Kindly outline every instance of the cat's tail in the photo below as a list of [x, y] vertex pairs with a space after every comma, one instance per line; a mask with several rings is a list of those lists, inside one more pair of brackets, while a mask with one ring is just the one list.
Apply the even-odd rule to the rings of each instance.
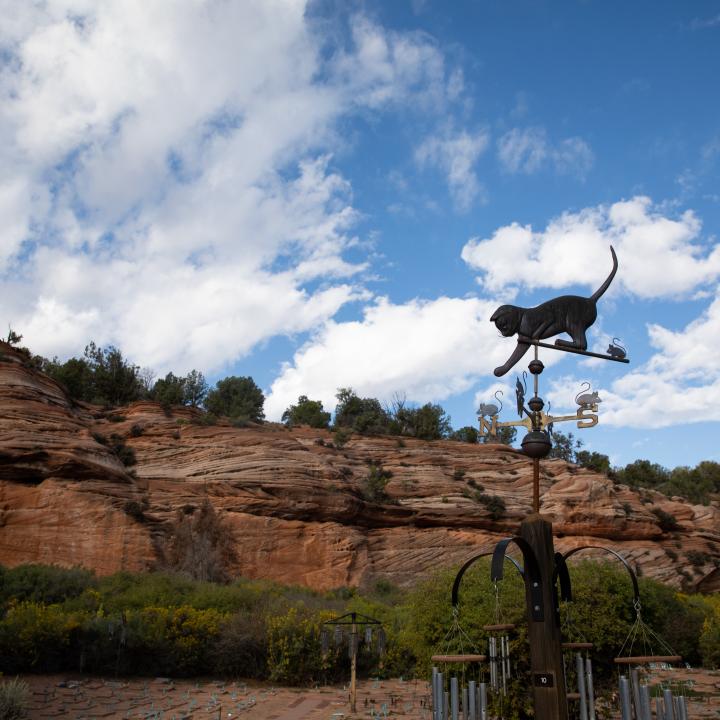
[[602, 285], [595, 292], [590, 299], [596, 302], [606, 291], [611, 283], [618, 269], [618, 262], [616, 254], [613, 247], [611, 245], [610, 248], [613, 260], [613, 268], [609, 275]]

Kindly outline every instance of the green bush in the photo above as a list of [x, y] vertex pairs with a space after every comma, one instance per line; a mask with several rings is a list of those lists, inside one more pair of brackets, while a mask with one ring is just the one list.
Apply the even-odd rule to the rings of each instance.
[[333, 646], [327, 656], [322, 656], [320, 640], [321, 625], [324, 620], [330, 619], [331, 615], [327, 612], [320, 614], [292, 607], [283, 614], [278, 614], [267, 618], [267, 654], [270, 680], [287, 685], [305, 685], [322, 678], [324, 680], [334, 680], [339, 671], [339, 661], [342, 656], [341, 649]]
[[380, 464], [371, 463], [369, 467], [369, 471], [362, 488], [363, 497], [370, 502], [388, 502], [390, 499], [386, 492], [386, 487], [392, 477], [392, 472], [384, 469]]
[[38, 564], [28, 564], [9, 569], [0, 566], [0, 608], [6, 607], [11, 600], [16, 603], [28, 601], [43, 604], [56, 604], [81, 595], [85, 590], [96, 586], [97, 580], [92, 572], [82, 568], [67, 568]]
[[57, 672], [68, 667], [72, 667], [71, 658], [77, 655], [76, 651], [79, 642], [82, 619], [78, 614], [68, 613], [59, 605], [44, 605], [33, 602], [23, 602], [10, 606], [0, 624], [0, 671], [14, 673], [23, 672]]
[[300, 425], [307, 425], [314, 428], [328, 428], [331, 416], [329, 412], [324, 411], [322, 401], [317, 401], [309, 400], [307, 396], [301, 395], [298, 399], [297, 405], [290, 405], [284, 412], [282, 416], [282, 422], [290, 427]]

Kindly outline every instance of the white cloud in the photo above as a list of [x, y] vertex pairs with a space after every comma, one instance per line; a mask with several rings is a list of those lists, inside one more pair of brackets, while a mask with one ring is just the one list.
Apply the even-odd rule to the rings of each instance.
[[672, 298], [692, 293], [700, 286], [716, 281], [720, 273], [720, 246], [710, 247], [700, 241], [701, 223], [691, 210], [669, 218], [646, 197], [636, 197], [630, 200], [564, 214], [550, 222], [545, 230], [537, 232], [516, 223], [501, 227], [488, 239], [472, 238], [463, 248], [462, 257], [471, 267], [482, 272], [481, 283], [488, 292], [497, 293], [520, 287], [534, 289], [543, 287], [564, 288], [573, 285], [587, 286], [591, 292], [604, 280], [611, 268], [609, 246], [614, 245], [621, 266], [610, 292], [623, 291], [644, 298]]
[[573, 175], [583, 179], [594, 165], [594, 155], [588, 143], [577, 137], [567, 138], [555, 144], [551, 143], [544, 128], [538, 127], [513, 128], [498, 139], [498, 159], [503, 170], [512, 174], [520, 173], [529, 175], [539, 171], [542, 167], [552, 164], [558, 174]]
[[415, 159], [422, 168], [428, 166], [438, 168], [445, 174], [447, 183], [456, 208], [462, 212], [468, 211], [476, 200], [483, 198], [484, 190], [474, 169], [478, 159], [488, 146], [489, 136], [488, 131], [482, 130], [472, 133], [463, 130], [458, 132], [448, 130], [437, 136], [428, 137], [416, 148]]
[[542, 165], [548, 154], [548, 144], [546, 134], [543, 128], [529, 128], [522, 130], [518, 128], [514, 128], [503, 135], [498, 141], [498, 157], [504, 170], [511, 173], [521, 173], [530, 174], [537, 171]]
[[311, 330], [331, 318], [343, 304], [368, 297], [354, 280], [366, 263], [347, 261], [346, 249], [360, 245], [353, 232], [357, 219], [350, 184], [329, 165], [338, 120], [351, 113], [374, 111], [402, 103], [439, 112], [462, 82], [457, 73], [446, 72], [442, 54], [427, 35], [387, 31], [362, 17], [352, 18], [350, 39], [341, 47], [323, 45], [301, 0], [267, 0], [238, 3], [149, 4], [138, 0], [59, 0], [14, 8], [0, 30], [0, 44], [5, 60], [0, 77], [0, 221], [4, 229], [0, 251], [1, 321], [11, 321], [34, 350], [48, 354], [75, 354], [88, 339], [118, 344], [136, 363], [181, 372], [194, 366], [210, 371], [232, 361], [273, 335]]
[[334, 409], [336, 392], [339, 387], [353, 387], [360, 395], [390, 400], [394, 392], [405, 392], [410, 400], [416, 402], [438, 401], [468, 389], [481, 377], [490, 374], [495, 366], [504, 361], [511, 351], [508, 342], [500, 340], [489, 318], [495, 308], [495, 303], [474, 298], [464, 299], [442, 297], [432, 301], [415, 300], [398, 306], [382, 298], [366, 309], [362, 321], [338, 323], [330, 321], [317, 336], [296, 354], [291, 363], [287, 364], [273, 384], [265, 405], [267, 417], [278, 419], [284, 410], [302, 394], [322, 401], [326, 408]]
[[594, 154], [588, 144], [580, 138], [575, 137], [562, 140], [553, 150], [552, 157], [556, 170], [560, 174], [573, 175], [582, 179], [588, 174], [594, 163]]
[[[682, 424], [720, 420], [720, 313], [720, 296], [719, 295], [701, 315], [679, 331], [673, 331], [656, 324], [648, 325], [649, 340], [654, 352], [648, 361], [624, 374], [608, 387], [598, 388], [602, 402], [600, 408], [602, 424], [609, 426], [643, 428], [661, 428]], [[559, 377], [553, 383], [549, 397], [558, 409], [572, 406], [573, 392], [580, 389], [580, 380], [572, 377]]]

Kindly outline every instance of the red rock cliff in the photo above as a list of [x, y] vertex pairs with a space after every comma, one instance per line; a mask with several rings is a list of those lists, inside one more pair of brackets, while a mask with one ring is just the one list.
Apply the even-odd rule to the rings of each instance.
[[[504, 446], [353, 436], [341, 449], [333, 446], [331, 433], [304, 428], [291, 430], [275, 424], [246, 428], [194, 425], [197, 411], [179, 407], [168, 418], [157, 403], [141, 402], [110, 412], [70, 400], [58, 384], [23, 364], [23, 356], [0, 343], [0, 563], [11, 566], [31, 562], [86, 566], [100, 573], [156, 568], [179, 508], [190, 514], [207, 497], [232, 529], [236, 574], [322, 588], [361, 585], [383, 577], [401, 584], [414, 582], [436, 569], [492, 548], [498, 540], [513, 533], [530, 509], [531, 464], [520, 452]], [[648, 491], [637, 494], [603, 476], [556, 459], [542, 462], [542, 512], [552, 519], [559, 550], [586, 544], [601, 544], [620, 552], [646, 575], [677, 585], [720, 589], [715, 563], [720, 559], [720, 511], [717, 504], [695, 506]], [[385, 503], [366, 502], [362, 496], [371, 462], [392, 472]], [[120, 461], [107, 439], [114, 435], [134, 451], [138, 462], [130, 471]], [[494, 520], [477, 493], [501, 496], [507, 510]], [[662, 532], [653, 508], [660, 508], [676, 517], [679, 528], [671, 534]]]

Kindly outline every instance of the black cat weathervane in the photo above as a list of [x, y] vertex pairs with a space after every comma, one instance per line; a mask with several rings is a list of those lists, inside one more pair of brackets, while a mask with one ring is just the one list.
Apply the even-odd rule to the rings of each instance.
[[[609, 276], [590, 298], [572, 295], [567, 295], [552, 299], [534, 308], [526, 308], [510, 305], [504, 305], [498, 308], [490, 318], [505, 338], [517, 334], [517, 346], [504, 365], [495, 368], [494, 374], [499, 377], [505, 375], [525, 354], [531, 345], [614, 361], [628, 363], [624, 347], [615, 345], [616, 337], [608, 349], [608, 354], [593, 353], [587, 350], [586, 330], [595, 322], [597, 315], [597, 301], [609, 287], [618, 269], [617, 253], [610, 246], [613, 266]], [[566, 332], [573, 340], [557, 339], [553, 345], [541, 341]]]
[[[534, 460], [533, 511], [539, 513], [539, 459], [548, 455], [551, 447], [550, 435], [555, 422], [576, 421], [579, 429], [592, 427], [598, 424], [598, 405], [601, 401], [597, 392], [590, 393], [590, 383], [576, 395], [577, 410], [574, 415], [551, 415], [543, 411], [544, 402], [538, 395], [538, 379], [545, 366], [538, 358], [539, 347], [629, 364], [626, 351], [617, 337], [609, 346], [606, 354], [588, 351], [586, 333], [597, 317], [597, 302], [609, 287], [618, 269], [618, 259], [611, 245], [612, 271], [591, 297], [567, 295], [552, 299], [532, 308], [504, 305], [498, 308], [490, 318], [505, 338], [517, 335], [517, 345], [505, 364], [494, 369], [496, 377], [504, 376], [526, 353], [532, 345], [536, 355], [527, 367], [534, 378], [534, 396], [525, 404], [526, 387], [517, 378], [516, 391], [518, 413], [521, 419], [517, 421], [498, 422], [499, 409], [493, 404], [482, 405], [479, 414], [481, 437], [496, 436], [498, 428], [524, 426], [529, 431], [521, 443], [525, 453]], [[572, 340], [557, 339], [553, 345], [541, 341], [566, 332]]]

